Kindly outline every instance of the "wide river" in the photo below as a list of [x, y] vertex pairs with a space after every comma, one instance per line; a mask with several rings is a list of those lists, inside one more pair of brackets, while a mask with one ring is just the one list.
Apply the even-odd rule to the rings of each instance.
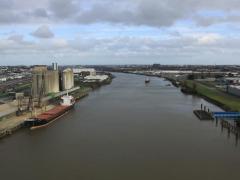
[[116, 76], [111, 85], [105, 86], [93, 92], [87, 97], [81, 100], [72, 111], [52, 124], [48, 128], [32, 131], [27, 129], [19, 131], [11, 136], [0, 140], [0, 179], [5, 180], [102, 180], [169, 180], [173, 179], [182, 180], [233, 180], [240, 179], [240, 148], [237, 144], [233, 135], [229, 137], [226, 130], [222, 131], [221, 127], [212, 121], [200, 121], [194, 116], [192, 111], [203, 103], [213, 110], [218, 110], [218, 108], [199, 98], [182, 94], [179, 89], [172, 86], [165, 86], [170, 83], [154, 76], [149, 85], [144, 85], [145, 76], [124, 74], [115, 74]]

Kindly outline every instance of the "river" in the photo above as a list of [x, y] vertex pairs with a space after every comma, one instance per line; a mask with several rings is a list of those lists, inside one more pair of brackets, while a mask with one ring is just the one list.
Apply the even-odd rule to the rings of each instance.
[[210, 104], [200, 98], [183, 95], [178, 88], [171, 86], [166, 86], [169, 82], [153, 76], [149, 85], [144, 85], [145, 76], [125, 74], [115, 74], [116, 76], [111, 85], [105, 86], [93, 92], [87, 97], [81, 100], [74, 109], [47, 128], [33, 131], [27, 129], [19, 131], [13, 135], [0, 141], [0, 178], [6, 180], [14, 180], [18, 179], [27, 180], [104, 180], [153, 180], [157, 179], [198, 180], [223, 180], [240, 179], [240, 147], [236, 144], [234, 136], [228, 137], [226, 130], [222, 131], [220, 125], [216, 126], [214, 121], [201, 121], [196, 118], [192, 111], [197, 108], [203, 103], [213, 110], [220, 110], [215, 106]]

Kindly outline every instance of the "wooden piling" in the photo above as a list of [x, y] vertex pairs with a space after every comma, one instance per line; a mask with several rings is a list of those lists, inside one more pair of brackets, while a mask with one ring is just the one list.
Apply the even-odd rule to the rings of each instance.
[[236, 126], [235, 126], [228, 122], [229, 121], [222, 120], [221, 123], [222, 130], [224, 128], [228, 130], [228, 135], [229, 137], [231, 132], [232, 133], [239, 137], [239, 133], [240, 135], [239, 130]]

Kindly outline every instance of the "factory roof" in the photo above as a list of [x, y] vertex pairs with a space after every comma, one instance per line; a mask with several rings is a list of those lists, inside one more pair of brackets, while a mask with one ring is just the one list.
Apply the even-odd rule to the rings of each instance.
[[70, 68], [69, 68], [65, 69], [64, 68], [63, 72], [70, 72], [74, 70]]
[[96, 80], [103, 81], [109, 78], [108, 77], [107, 75], [97, 75], [95, 76], [87, 76], [83, 79], [88, 80]]
[[239, 89], [240, 91], [240, 85], [230, 85], [231, 88]]
[[93, 68], [74, 68], [73, 71], [75, 73], [80, 73], [85, 71], [89, 72], [93, 72], [97, 71]]

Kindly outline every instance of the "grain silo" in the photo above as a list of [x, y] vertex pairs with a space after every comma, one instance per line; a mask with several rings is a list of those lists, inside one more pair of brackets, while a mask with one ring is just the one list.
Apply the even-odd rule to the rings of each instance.
[[61, 82], [62, 86], [62, 90], [68, 90], [73, 88], [74, 86], [74, 77], [73, 70], [69, 68], [67, 69], [66, 69], [62, 71]]
[[45, 82], [44, 84], [45, 78], [45, 74], [47, 71], [47, 67], [45, 66], [35, 66], [32, 70], [32, 94], [34, 98], [37, 97], [39, 97], [41, 95], [45, 95]]
[[58, 70], [50, 70], [52, 71], [47, 71], [45, 74], [45, 90], [46, 94], [52, 93], [56, 93], [59, 92], [59, 74]]
[[32, 88], [32, 94], [34, 98], [35, 98], [47, 95], [50, 93], [55, 93], [59, 92], [59, 71], [57, 70], [47, 70], [47, 67], [45, 66], [35, 66], [33, 69], [32, 73], [33, 77]]

